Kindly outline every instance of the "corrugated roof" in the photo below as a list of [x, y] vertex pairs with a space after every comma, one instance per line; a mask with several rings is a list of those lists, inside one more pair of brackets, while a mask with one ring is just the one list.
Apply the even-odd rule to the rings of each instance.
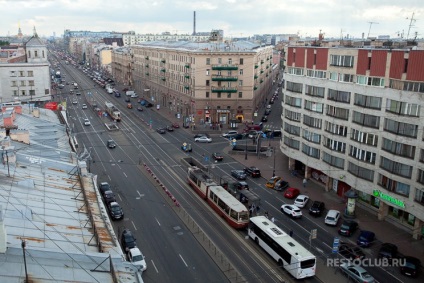
[[252, 42], [246, 41], [217, 42], [204, 42], [182, 41], [175, 41], [171, 42], [159, 41], [150, 41], [148, 42], [143, 42], [136, 45], [137, 46], [141, 46], [161, 48], [172, 49], [179, 49], [198, 52], [243, 52], [257, 52], [255, 51], [262, 46]]

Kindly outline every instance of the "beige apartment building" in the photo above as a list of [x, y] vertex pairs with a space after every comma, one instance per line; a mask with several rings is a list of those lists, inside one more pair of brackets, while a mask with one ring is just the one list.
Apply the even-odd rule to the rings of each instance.
[[119, 54], [114, 50], [113, 60], [120, 60], [113, 63], [113, 73], [118, 77], [132, 81], [135, 90], [142, 96], [160, 108], [167, 108], [179, 117], [184, 118], [184, 123], [202, 124], [207, 123], [215, 123], [228, 124], [232, 121], [243, 122], [253, 120], [259, 106], [264, 103], [266, 95], [271, 89], [273, 81], [278, 74], [278, 65], [273, 64], [273, 46], [262, 46], [249, 42], [241, 41], [237, 42], [209, 42], [205, 43], [185, 42], [150, 42], [132, 46], [129, 55]]

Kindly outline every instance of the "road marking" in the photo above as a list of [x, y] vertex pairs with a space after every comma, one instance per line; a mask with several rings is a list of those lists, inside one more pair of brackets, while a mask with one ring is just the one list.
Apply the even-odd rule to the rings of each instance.
[[124, 171], [123, 174], [126, 176], [124, 177], [128, 177]]
[[137, 229], [133, 221], [131, 221], [132, 224], [135, 230], [137, 230]]
[[157, 222], [160, 227], [161, 225], [157, 218], [154, 219], [157, 221]]
[[155, 265], [153, 260], [151, 260], [152, 264], [155, 269], [157, 273], [159, 273], [157, 267], [156, 269], [156, 265]]
[[187, 268], [188, 266], [185, 261], [181, 255], [180, 253], [179, 255], [180, 257], [183, 262], [186, 266]]
[[122, 199], [119, 193], [118, 196], [121, 202], [122, 202]]
[[137, 190], [137, 192], [139, 196], [140, 197], [135, 198], [138, 199], [139, 199], [144, 195], [142, 194]]

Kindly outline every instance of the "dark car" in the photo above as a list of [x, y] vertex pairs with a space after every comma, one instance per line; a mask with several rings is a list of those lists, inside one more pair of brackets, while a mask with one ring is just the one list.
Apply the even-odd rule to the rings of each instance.
[[218, 152], [214, 152], [212, 155], [212, 157], [214, 160], [221, 161], [223, 160], [223, 156], [222, 154]]
[[354, 221], [344, 220], [338, 231], [339, 234], [345, 236], [350, 236], [355, 232], [358, 227], [358, 223]]
[[112, 149], [116, 147], [116, 142], [115, 144], [114, 140], [108, 140], [107, 143], [107, 147]]
[[126, 97], [125, 100], [125, 102], [130, 102], [131, 101], [129, 97]]
[[265, 115], [269, 115], [271, 113], [271, 109], [266, 109], [265, 111]]
[[362, 230], [357, 240], [357, 242], [358, 246], [363, 247], [368, 247], [374, 242], [375, 238], [375, 233], [370, 231]]
[[266, 115], [264, 115], [261, 119], [262, 122], [267, 122], [268, 120], [268, 116]]
[[309, 210], [309, 212], [311, 215], [320, 216], [325, 209], [325, 205], [324, 202], [318, 201], [314, 201], [312, 204], [312, 205]]
[[282, 179], [281, 179], [277, 181], [274, 186], [274, 189], [278, 191], [282, 191], [288, 188], [289, 186], [289, 182], [285, 181]]
[[146, 109], [147, 108], [153, 107], [153, 104], [149, 102], [148, 101], [145, 105]]
[[115, 91], [115, 97], [121, 97], [121, 94], [119, 92]]
[[393, 258], [397, 258], [398, 256], [398, 248], [396, 245], [389, 243], [383, 243], [379, 251], [378, 256], [380, 258], [385, 258], [389, 260], [390, 263]]
[[156, 131], [160, 134], [165, 134], [166, 133], [166, 129], [164, 128], [157, 128]]
[[240, 180], [245, 180], [246, 178], [246, 173], [242, 170], [231, 170], [231, 176], [232, 176], [237, 179]]
[[249, 190], [249, 184], [248, 186], [247, 182], [243, 181], [238, 181], [240, 182], [236, 182], [232, 184], [232, 188], [233, 188], [237, 190]]
[[365, 256], [364, 252], [358, 247], [347, 243], [341, 243], [339, 246], [339, 254], [344, 257], [351, 260], [359, 259], [363, 259]]
[[180, 127], [178, 123], [177, 124], [176, 122], [171, 125], [173, 126], [171, 127], [178, 128]]
[[259, 169], [257, 167], [251, 166], [252, 167], [247, 167], [244, 169], [244, 173], [245, 171], [246, 175], [248, 175], [253, 178], [257, 178], [261, 177], [261, 173]]
[[119, 204], [116, 202], [110, 202], [107, 206], [109, 213], [112, 219], [115, 220], [123, 219], [124, 215], [123, 211]]
[[127, 252], [131, 249], [135, 247], [136, 247], [136, 240], [129, 229], [124, 229], [121, 235], [121, 245], [124, 251]]
[[106, 191], [105, 191], [103, 195], [103, 198], [107, 206], [110, 202], [116, 202], [115, 194], [110, 190]]
[[110, 185], [106, 182], [101, 182], [98, 187], [99, 187], [99, 190], [102, 197], [104, 194], [104, 192], [111, 190], [111, 189]]
[[174, 131], [174, 129], [172, 125], [170, 125], [166, 127], [167, 131], [172, 132], [170, 131]]
[[404, 275], [412, 277], [417, 277], [419, 272], [420, 267], [421, 269], [421, 264], [420, 260], [414, 257], [408, 256], [404, 256], [401, 261], [400, 272]]

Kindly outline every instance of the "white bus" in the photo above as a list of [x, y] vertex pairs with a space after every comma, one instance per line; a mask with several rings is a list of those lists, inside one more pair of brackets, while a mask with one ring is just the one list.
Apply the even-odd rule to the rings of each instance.
[[253, 239], [258, 244], [273, 258], [277, 261], [279, 265], [285, 268], [291, 275], [297, 279], [300, 279], [314, 276], [316, 269], [316, 257], [271, 221], [263, 216], [250, 217], [250, 222], [248, 232], [249, 237]]

